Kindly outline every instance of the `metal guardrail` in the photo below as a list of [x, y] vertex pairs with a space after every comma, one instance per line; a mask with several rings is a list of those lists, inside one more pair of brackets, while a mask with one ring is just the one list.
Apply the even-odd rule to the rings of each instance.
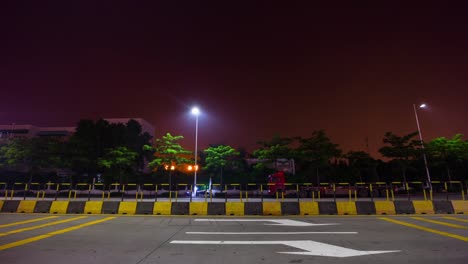
[[60, 199], [74, 200], [81, 199], [92, 199], [109, 200], [113, 199], [142, 201], [150, 199], [156, 201], [160, 199], [174, 201], [181, 199], [201, 199], [206, 202], [210, 202], [221, 199], [225, 201], [234, 200], [244, 201], [269, 199], [278, 200], [292, 199], [314, 201], [329, 199], [343, 199], [351, 201], [380, 199], [389, 201], [402, 200], [449, 200], [453, 199], [464, 200], [468, 194], [468, 188], [460, 181], [432, 181], [432, 190], [419, 181], [405, 182], [396, 182], [377, 182], [369, 183], [359, 182], [352, 184], [345, 182], [334, 183], [324, 182], [318, 184], [306, 183], [264, 183], [260, 184], [254, 183], [241, 184], [235, 183], [221, 185], [217, 184], [208, 185], [204, 184], [197, 184], [195, 189], [193, 185], [185, 184], [140, 184], [130, 183], [126, 184], [114, 183], [107, 185], [100, 183], [91, 184], [85, 183], [72, 184], [68, 183], [10, 183], [0, 182], [0, 199], [34, 199], [38, 200], [51, 199], [55, 200]]

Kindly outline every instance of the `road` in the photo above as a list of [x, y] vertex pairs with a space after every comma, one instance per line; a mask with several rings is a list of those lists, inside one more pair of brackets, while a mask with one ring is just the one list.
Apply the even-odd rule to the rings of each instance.
[[453, 264], [466, 263], [468, 256], [468, 215], [406, 216], [326, 216], [304, 217], [188, 217], [89, 215], [4, 214], [0, 214], [0, 258], [3, 263], [65, 263], [69, 264], [82, 263], [169, 263], [173, 264], [202, 263], [341, 263], [422, 263], [427, 264], [444, 262]]

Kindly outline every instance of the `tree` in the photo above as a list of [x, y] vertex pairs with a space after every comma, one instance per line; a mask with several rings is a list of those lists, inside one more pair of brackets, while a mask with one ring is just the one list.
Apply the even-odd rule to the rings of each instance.
[[265, 163], [272, 162], [276, 171], [277, 169], [277, 159], [287, 159], [294, 158], [294, 151], [291, 146], [295, 139], [286, 137], [280, 137], [279, 135], [275, 135], [270, 141], [259, 141], [258, 144], [262, 146], [253, 152], [253, 156], [257, 158], [260, 162], [256, 164], [256, 169], [261, 169], [265, 167]]
[[316, 174], [317, 183], [320, 183], [319, 169], [324, 169], [330, 167], [330, 161], [331, 159], [340, 157], [342, 152], [340, 148], [339, 150], [338, 144], [333, 143], [330, 139], [326, 134], [324, 130], [313, 131], [311, 136], [307, 138], [299, 138], [299, 142], [300, 144], [297, 150], [298, 154], [299, 162], [304, 169], [309, 173], [311, 168]]
[[385, 157], [393, 159], [398, 165], [401, 171], [404, 183], [404, 186], [406, 186], [407, 178], [407, 170], [411, 159], [416, 158], [420, 152], [418, 148], [420, 145], [420, 141], [412, 139], [419, 134], [418, 132], [414, 132], [403, 136], [399, 136], [391, 132], [387, 132], [384, 136], [383, 143], [387, 145], [379, 149], [379, 152]]
[[373, 181], [377, 181], [377, 164], [376, 160], [371, 157], [369, 153], [362, 151], [349, 151], [344, 157], [348, 160], [348, 164], [350, 171], [351, 169], [351, 174], [357, 176], [360, 182]]
[[[125, 170], [131, 170], [131, 169], [135, 162], [138, 157], [138, 153], [130, 150], [126, 147], [115, 147], [117, 148], [108, 149], [105, 153], [103, 157], [99, 159], [99, 165], [114, 172], [117, 171], [118, 175], [119, 183], [123, 184], [123, 176], [122, 171]], [[112, 180], [115, 180], [114, 176]]]
[[452, 170], [455, 165], [464, 161], [468, 159], [468, 142], [462, 139], [463, 135], [461, 134], [457, 134], [450, 139], [446, 139], [445, 137], [440, 137], [436, 138], [429, 142], [427, 146], [427, 150], [429, 155], [434, 161], [436, 165], [440, 165], [444, 167], [446, 171], [448, 181], [452, 181]]
[[29, 182], [31, 182], [34, 174], [39, 172], [41, 169], [61, 167], [62, 163], [62, 159], [61, 146], [62, 142], [55, 138], [41, 137], [37, 137], [35, 138], [14, 138], [0, 148], [0, 155], [5, 162], [10, 166], [24, 166], [28, 172], [29, 176]]
[[[224, 167], [226, 166], [231, 159], [235, 157], [240, 155], [240, 153], [230, 146], [223, 145], [219, 145], [215, 147], [210, 147], [204, 150], [206, 157], [205, 159], [206, 165], [204, 169], [208, 170], [211, 169], [217, 170], [220, 169], [220, 184], [222, 184], [223, 172]], [[210, 184], [211, 182], [211, 176], [210, 178]]]
[[[149, 162], [148, 167], [155, 171], [159, 169], [163, 168], [167, 166], [170, 168], [172, 166], [179, 170], [192, 162], [190, 159], [192, 152], [185, 149], [177, 142], [185, 137], [181, 136], [172, 136], [169, 132], [165, 135], [160, 138], [156, 139], [153, 146], [148, 145], [144, 145], [144, 150], [152, 152], [154, 156], [152, 161]], [[169, 184], [172, 184], [172, 173], [170, 173], [169, 178]]]

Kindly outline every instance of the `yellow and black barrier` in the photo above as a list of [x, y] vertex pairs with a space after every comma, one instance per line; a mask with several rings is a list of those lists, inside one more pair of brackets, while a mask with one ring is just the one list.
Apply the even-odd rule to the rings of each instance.
[[71, 201], [67, 200], [57, 201], [13, 200], [1, 200], [0, 205], [0, 211], [6, 213], [39, 213], [62, 214], [96, 214], [157, 215], [221, 215], [232, 216], [255, 215], [271, 216], [292, 215], [362, 215], [425, 214], [468, 214], [468, 201], [461, 200], [445, 201], [408, 201], [404, 200], [392, 201], [310, 201], [290, 202], [279, 201], [253, 202], [175, 202], [165, 201], [151, 202], [129, 201]]

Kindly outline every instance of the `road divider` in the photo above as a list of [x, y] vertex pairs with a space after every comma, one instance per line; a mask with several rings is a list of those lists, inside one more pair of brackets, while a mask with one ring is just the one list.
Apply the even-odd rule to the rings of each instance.
[[153, 215], [211, 215], [242, 216], [247, 215], [270, 216], [305, 215], [381, 215], [432, 214], [468, 214], [468, 201], [408, 201], [404, 200], [390, 201], [290, 201], [238, 202], [221, 202], [195, 201], [191, 202], [173, 201], [70, 201], [46, 201], [16, 200], [0, 201], [0, 211], [4, 213], [39, 213], [62, 214], [100, 214]]

